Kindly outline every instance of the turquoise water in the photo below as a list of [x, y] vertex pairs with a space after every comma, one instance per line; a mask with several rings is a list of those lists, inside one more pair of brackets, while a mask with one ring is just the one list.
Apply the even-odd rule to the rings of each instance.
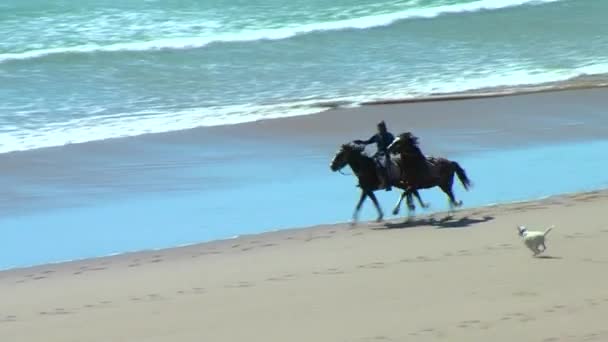
[[128, 1], [98, 0], [76, 1], [7, 0], [0, 4], [0, 116], [0, 152], [10, 151], [211, 125], [225, 124], [317, 112], [326, 103], [354, 104], [368, 100], [423, 96], [437, 92], [452, 92], [489, 87], [514, 86], [566, 80], [588, 75], [602, 75], [608, 72], [608, 2], [595, 0], [421, 0], [387, 1], [356, 0], [324, 1], [317, 0], [217, 1]]
[[[194, 181], [189, 190], [137, 191], [131, 187], [120, 186], [109, 196], [82, 196], [91, 189], [70, 188], [71, 193], [64, 195], [72, 200], [81, 196], [80, 205], [39, 210], [21, 215], [5, 215], [0, 218], [2, 237], [0, 241], [0, 269], [21, 266], [99, 256], [130, 251], [168, 247], [278, 229], [348, 221], [359, 194], [354, 177], [329, 172], [329, 155], [291, 151], [270, 150], [269, 157], [263, 163], [245, 157], [231, 162], [201, 166], [180, 166], [181, 176], [196, 174], [202, 179], [215, 180], [208, 182]], [[590, 141], [577, 143], [490, 152], [452, 158], [464, 166], [475, 187], [466, 193], [458, 182], [454, 187], [456, 196], [464, 201], [465, 207], [474, 207], [497, 203], [525, 200], [553, 195], [608, 187], [608, 175], [605, 171], [608, 141]], [[440, 189], [423, 190], [420, 195], [433, 206], [427, 211], [418, 210], [419, 214], [447, 210], [447, 201]], [[400, 192], [377, 192], [387, 217]], [[141, 173], [137, 184], [158, 184], [158, 173]], [[361, 219], [375, 219], [376, 212], [370, 201], [364, 204]], [[53, 189], [33, 189], [38, 196], [44, 196]], [[168, 146], [162, 148], [183, 153], [183, 146]], [[222, 178], [242, 180], [236, 184], [222, 184]], [[115, 166], [125, 162], [116, 157]]]

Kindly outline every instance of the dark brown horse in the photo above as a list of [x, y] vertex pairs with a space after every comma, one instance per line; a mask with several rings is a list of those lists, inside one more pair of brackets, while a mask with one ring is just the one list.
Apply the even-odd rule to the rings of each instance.
[[[352, 143], [342, 145], [332, 160], [330, 165], [330, 169], [335, 172], [349, 165], [355, 175], [358, 179], [358, 185], [361, 189], [361, 195], [357, 205], [353, 214], [353, 224], [357, 222], [359, 212], [365, 199], [370, 196], [378, 212], [377, 222], [383, 220], [383, 212], [379, 205], [374, 192], [380, 189], [381, 184], [379, 171], [376, 161], [371, 157], [364, 154], [364, 146]], [[391, 173], [390, 177], [395, 186], [404, 190], [408, 187], [400, 178], [403, 173], [400, 168], [399, 156], [395, 156], [391, 158]], [[412, 195], [416, 196], [421, 206], [427, 207], [427, 204], [423, 203], [417, 190], [412, 188], [410, 195], [408, 192], [408, 200], [410, 200]]]
[[465, 171], [457, 162], [441, 157], [431, 157], [427, 158], [423, 155], [418, 146], [418, 138], [408, 131], [398, 136], [388, 148], [389, 152], [393, 153], [397, 152], [400, 153], [402, 168], [405, 172], [403, 177], [407, 185], [406, 190], [392, 212], [396, 215], [399, 211], [401, 202], [405, 196], [408, 196], [408, 206], [411, 210], [412, 203], [410, 194], [419, 189], [428, 189], [437, 186], [449, 197], [450, 214], [455, 207], [460, 207], [463, 202], [456, 200], [452, 190], [454, 174], [456, 174], [464, 188], [468, 191], [471, 187], [471, 183]]

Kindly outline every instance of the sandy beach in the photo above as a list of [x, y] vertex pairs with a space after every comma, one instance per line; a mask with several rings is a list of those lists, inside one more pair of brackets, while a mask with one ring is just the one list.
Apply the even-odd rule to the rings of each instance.
[[[0, 272], [0, 339], [4, 341], [315, 341], [477, 341], [489, 338], [496, 341], [605, 341], [608, 337], [605, 318], [608, 313], [608, 281], [605, 274], [608, 227], [602, 218], [608, 201], [608, 191], [600, 191], [549, 198], [541, 201], [495, 206], [460, 212], [450, 221], [441, 224], [444, 214], [418, 218], [414, 223], [389, 222], [385, 224], [333, 225], [277, 232], [185, 247]], [[548, 252], [541, 258], [533, 258], [518, 237], [515, 226], [524, 223], [532, 227], [556, 226], [548, 238]]]
[[[603, 215], [608, 204], [608, 37], [605, 33], [608, 1], [575, 0], [275, 1], [270, 4], [238, 0], [206, 1], [4, 1], [0, 6], [0, 81], [0, 342], [388, 342], [397, 341], [516, 342], [608, 341], [608, 252], [608, 224]], [[438, 158], [459, 176], [431, 189], [420, 189], [416, 208], [400, 201], [399, 181], [370, 195], [366, 180], [380, 180], [379, 174], [359, 180], [361, 166], [374, 167], [376, 152], [388, 138], [349, 152], [350, 142], [374, 141], [381, 121], [395, 137], [407, 132], [416, 136], [422, 156]], [[538, 231], [554, 225], [542, 256], [534, 256], [519, 235], [519, 224]], [[401, 176], [419, 173], [403, 154]], [[442, 179], [448, 172], [430, 172]]]
[[[584, 189], [605, 189], [604, 156], [606, 89], [587, 89], [492, 98], [371, 106], [332, 110], [321, 114], [118, 139], [0, 155], [4, 170], [1, 208], [4, 235], [0, 253], [6, 263], [43, 264], [0, 272], [0, 341], [215, 341], [477, 341], [491, 338], [497, 341], [607, 341], [605, 318], [608, 313], [608, 281], [605, 275], [608, 228], [602, 217], [608, 201], [608, 191], [580, 192]], [[456, 184], [457, 196], [470, 206], [444, 222], [445, 213], [421, 214], [406, 225], [400, 217], [382, 224], [330, 224], [258, 234], [249, 234], [280, 227], [308, 227], [317, 223], [344, 222], [351, 216], [357, 194], [353, 178], [331, 173], [327, 166], [338, 144], [370, 134], [378, 118], [386, 119], [394, 132], [410, 130], [420, 135], [426, 153], [457, 158], [472, 176], [475, 187], [466, 193]], [[555, 223], [544, 258], [533, 258], [516, 233], [518, 223], [541, 229]], [[90, 259], [99, 254], [209, 240], [245, 233], [236, 239]], [[481, 204], [577, 192], [536, 201], [482, 207]], [[439, 211], [446, 199], [435, 189], [421, 193]], [[378, 194], [387, 214], [398, 192]], [[47, 259], [88, 258], [66, 263], [44, 264]], [[374, 217], [370, 203], [363, 207]]]

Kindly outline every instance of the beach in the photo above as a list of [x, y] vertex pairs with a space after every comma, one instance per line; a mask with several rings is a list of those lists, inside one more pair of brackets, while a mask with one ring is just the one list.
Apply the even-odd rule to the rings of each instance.
[[[542, 198], [548, 196], [608, 188], [608, 176], [603, 172], [607, 147], [605, 129], [608, 125], [606, 87], [491, 98], [365, 106], [327, 111], [313, 115], [145, 135], [0, 154], [3, 171], [0, 210], [4, 235], [0, 250], [0, 269], [103, 256], [119, 253], [172, 247], [276, 230], [344, 222], [350, 219], [358, 194], [355, 177], [330, 172], [329, 163], [342, 143], [371, 136], [377, 120], [385, 120], [394, 134], [410, 130], [419, 137], [424, 153], [456, 160], [465, 168], [475, 187], [467, 193], [457, 181], [454, 185], [455, 196], [468, 208]], [[418, 208], [417, 215], [447, 210], [446, 198], [439, 188], [421, 191], [422, 198], [432, 206], [427, 212]], [[385, 213], [389, 213], [400, 192], [377, 192]], [[364, 204], [361, 219], [366, 220], [376, 218], [370, 202]]]
[[[31, 2], [7, 0], [0, 4], [0, 52], [0, 342], [308, 341], [347, 342], [396, 341], [608, 341], [608, 280], [606, 274], [608, 231], [603, 214], [608, 201], [608, 37], [605, 33], [608, 3], [591, 0], [352, 0], [336, 2], [297, 0], [263, 4], [235, 0]], [[424, 205], [392, 213], [402, 190], [375, 191], [385, 219], [380, 223], [371, 201], [364, 201], [357, 226], [350, 223], [361, 189], [350, 166], [334, 172], [329, 165], [344, 145], [371, 137], [382, 120], [392, 134], [412, 133], [425, 157], [442, 157], [459, 164], [472, 182], [468, 189], [456, 178], [452, 189], [461, 206], [448, 216], [448, 197], [438, 188], [419, 190]], [[547, 250], [535, 258], [517, 233], [519, 224], [537, 231], [555, 225], [547, 237]], [[369, 145], [362, 153], [372, 157], [377, 146]]]
[[[603, 189], [608, 180], [604, 174], [605, 88], [491, 98], [370, 106], [330, 111], [316, 115], [125, 138], [0, 155], [5, 166], [5, 191], [16, 196], [3, 201], [3, 259], [18, 265], [0, 273], [0, 339], [14, 341], [239, 341], [382, 341], [469, 341], [492, 337], [498, 341], [604, 341], [608, 336], [603, 320], [608, 310], [607, 282], [603, 270], [608, 261], [603, 247], [608, 239], [608, 227], [602, 218], [608, 195]], [[381, 223], [347, 224], [357, 196], [353, 178], [331, 173], [327, 165], [337, 147], [355, 136], [364, 136], [381, 116], [395, 129], [417, 132], [429, 154], [446, 155], [462, 162], [475, 184], [468, 193], [455, 183], [456, 194], [466, 206], [446, 221], [445, 198], [437, 189], [420, 193], [432, 206], [406, 222], [405, 213]], [[552, 224], [557, 227], [548, 235], [548, 251], [537, 259], [525, 248], [515, 228], [521, 223], [539, 231]], [[386, 213], [399, 192], [378, 193]], [[220, 154], [204, 147], [227, 141]], [[366, 219], [375, 217], [372, 205], [366, 203]], [[235, 197], [249, 199], [236, 206]]]
[[[340, 224], [282, 231], [184, 247], [0, 272], [0, 338], [9, 341], [219, 341], [467, 341], [491, 338], [497, 341], [605, 341], [608, 337], [604, 319], [608, 311], [608, 289], [605, 273], [608, 227], [602, 218], [608, 199], [608, 192], [596, 191], [529, 202], [461, 211], [452, 220], [442, 223], [443, 214], [420, 218], [409, 226], [400, 220], [381, 224], [364, 224], [356, 227]], [[518, 223], [541, 229], [551, 224], [557, 225], [547, 238], [548, 251], [537, 259], [525, 248], [516, 231]]]

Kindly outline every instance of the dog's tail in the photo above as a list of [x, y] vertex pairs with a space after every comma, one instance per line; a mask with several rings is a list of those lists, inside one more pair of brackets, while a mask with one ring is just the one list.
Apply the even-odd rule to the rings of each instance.
[[546, 236], [555, 226], [553, 225], [549, 227], [545, 230], [544, 235]]

